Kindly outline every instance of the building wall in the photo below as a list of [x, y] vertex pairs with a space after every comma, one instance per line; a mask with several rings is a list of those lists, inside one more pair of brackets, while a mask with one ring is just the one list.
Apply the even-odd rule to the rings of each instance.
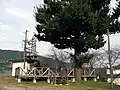
[[116, 70], [115, 71], [114, 69], [113, 74], [120, 74], [120, 69]]
[[[120, 69], [115, 69], [117, 70], [113, 70], [113, 74], [120, 74]], [[108, 76], [110, 74], [110, 70], [108, 68], [106, 72], [107, 74]]]
[[[120, 85], [120, 78], [115, 78], [113, 82], [115, 85]], [[110, 77], [109, 79], [108, 77], [107, 82], [110, 83], [111, 81]]]
[[[120, 78], [115, 78], [113, 81], [114, 84], [119, 85], [120, 85]], [[115, 75], [120, 74], [120, 69], [115, 69], [117, 70], [113, 70], [113, 74]], [[111, 70], [107, 69], [106, 74], [109, 75], [110, 75], [110, 71]], [[108, 77], [107, 82], [110, 83], [111, 81], [110, 77], [109, 79]]]
[[108, 75], [110, 74], [110, 70], [108, 68], [106, 71], [107, 76]]
[[[25, 69], [22, 68], [24, 67], [24, 62], [15, 62], [17, 63], [13, 63], [12, 66], [12, 76], [15, 76], [15, 69], [19, 67], [23, 69], [24, 71], [25, 72], [28, 72], [26, 71], [30, 68], [30, 64], [26, 62], [25, 63]], [[25, 73], [23, 73], [23, 71], [20, 69], [20, 74], [24, 75]]]

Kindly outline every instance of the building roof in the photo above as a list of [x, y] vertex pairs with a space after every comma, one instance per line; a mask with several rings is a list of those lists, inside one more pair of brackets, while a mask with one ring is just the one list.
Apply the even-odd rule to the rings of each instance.
[[115, 69], [120, 69], [120, 64], [113, 67]]
[[[26, 59], [25, 63], [26, 62], [30, 63], [34, 62], [39, 60], [34, 60]], [[23, 58], [22, 60], [16, 60], [12, 61], [13, 63], [24, 62]]]
[[[113, 74], [113, 78], [120, 78], [120, 74]], [[112, 77], [110, 75], [106, 75], [108, 79], [109, 78]]]
[[[58, 63], [57, 60], [54, 60], [51, 58], [40, 56], [38, 56], [38, 60], [36, 60], [26, 59], [26, 62], [30, 63], [39, 62], [36, 64], [40, 64], [40, 66], [46, 66], [51, 68], [55, 68], [58, 67]], [[24, 60], [22, 58], [21, 60], [17, 60], [11, 61], [14, 63], [24, 62]]]
[[24, 60], [14, 60], [11, 62], [15, 63], [20, 62], [24, 62]]

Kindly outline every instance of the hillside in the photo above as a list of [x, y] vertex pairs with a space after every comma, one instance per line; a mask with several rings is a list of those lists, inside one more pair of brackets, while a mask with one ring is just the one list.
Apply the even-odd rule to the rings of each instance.
[[[5, 74], [10, 75], [11, 74], [12, 62], [15, 61], [19, 61], [23, 59], [23, 52], [19, 51], [7, 50], [0, 50], [0, 74]], [[57, 60], [54, 60], [50, 58], [42, 56], [38, 56], [39, 62], [40, 62], [40, 66], [43, 66], [53, 68], [58, 68], [60, 64]], [[66, 63], [66, 67], [70, 67], [71, 65], [68, 63]]]
[[4, 75], [10, 75], [11, 73], [12, 61], [14, 60], [18, 60], [22, 59], [23, 55], [23, 52], [10, 50], [1, 50], [0, 48], [0, 76], [1, 74]]
[[[13, 60], [14, 62], [17, 61], [23, 60], [23, 54], [24, 56], [23, 52], [19, 51], [7, 50], [0, 50], [0, 75], [11, 75], [11, 71]], [[39, 56], [40, 64], [42, 65], [46, 65], [51, 66], [51, 64], [55, 64], [54, 65], [58, 62], [53, 61], [52, 59], [41, 56]]]
[[23, 52], [19, 51], [7, 50], [0, 50], [0, 60], [10, 60], [15, 59], [13, 60], [17, 59], [15, 60], [22, 59], [23, 55]]

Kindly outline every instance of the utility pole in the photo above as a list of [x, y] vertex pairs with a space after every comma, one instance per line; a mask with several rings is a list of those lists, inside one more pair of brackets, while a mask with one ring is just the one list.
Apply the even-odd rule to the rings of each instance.
[[107, 33], [108, 41], [108, 54], [109, 66], [110, 73], [111, 83], [111, 90], [113, 90], [113, 75], [112, 62], [111, 57], [110, 44], [110, 40], [109, 33], [109, 29], [107, 29]]
[[26, 30], [25, 34], [24, 47], [24, 67], [23, 67], [25, 70], [25, 66], [26, 56], [26, 50], [27, 38], [27, 34], [28, 30]]

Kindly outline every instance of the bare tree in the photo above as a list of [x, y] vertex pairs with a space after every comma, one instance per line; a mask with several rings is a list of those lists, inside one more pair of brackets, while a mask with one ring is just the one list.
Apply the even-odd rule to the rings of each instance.
[[[115, 48], [111, 48], [110, 53], [111, 59], [112, 63], [111, 61], [112, 66], [117, 65], [119, 63], [120, 55], [120, 47], [113, 47]], [[104, 49], [104, 58], [106, 58], [107, 59], [108, 55], [108, 51]], [[109, 62], [107, 60], [106, 65], [108, 65]]]
[[[92, 58], [88, 61], [90, 62], [84, 65], [87, 65], [92, 68], [98, 68], [105, 67], [109, 65], [108, 56], [108, 50], [104, 49], [101, 50], [93, 51], [90, 52], [93, 54], [93, 58]], [[110, 49], [112, 50], [110, 51], [112, 64], [113, 66], [118, 64], [119, 63], [120, 55], [120, 47], [115, 47]]]
[[66, 68], [67, 67], [66, 64], [69, 63], [70, 63], [70, 54], [67, 52], [63, 50], [59, 50], [53, 47], [51, 47], [50, 52], [51, 53], [47, 56], [55, 60], [57, 60], [58, 64], [59, 64], [59, 68]]
[[102, 67], [103, 63], [104, 65], [103, 54], [101, 52], [97, 51], [92, 51], [88, 52], [88, 54], [92, 54], [92, 58], [90, 58], [89, 62], [84, 64], [84, 67], [90, 67], [91, 69], [95, 68]]

